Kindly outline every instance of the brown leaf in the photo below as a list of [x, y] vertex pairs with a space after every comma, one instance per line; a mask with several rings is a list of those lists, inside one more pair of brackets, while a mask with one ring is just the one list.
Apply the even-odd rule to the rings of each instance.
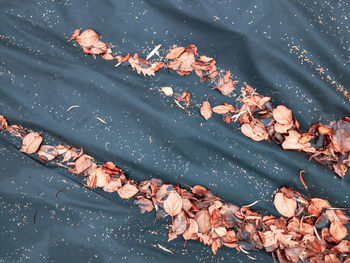
[[200, 185], [196, 185], [192, 187], [191, 186], [191, 191], [194, 192], [192, 193], [201, 197], [205, 196], [206, 197], [212, 197], [213, 195], [210, 190], [208, 190], [204, 187]]
[[42, 138], [40, 134], [36, 132], [31, 132], [24, 136], [22, 143], [22, 146], [20, 150], [20, 151], [25, 153], [28, 154], [32, 154], [36, 152], [39, 148], [39, 147], [42, 142]]
[[113, 162], [107, 162], [102, 166], [104, 171], [105, 172], [111, 175], [118, 175], [122, 174], [122, 170], [116, 166]]
[[213, 58], [208, 57], [204, 55], [202, 55], [201, 57], [200, 55], [200, 60], [205, 63], [209, 62], [213, 60]]
[[174, 99], [180, 102], [185, 102], [186, 106], [189, 106], [191, 97], [191, 94], [189, 92], [185, 91], [184, 91], [180, 97], [178, 94], [176, 94], [174, 95]]
[[128, 61], [133, 69], [137, 71], [138, 74], [142, 74], [141, 73], [145, 76], [155, 76], [155, 69], [158, 64], [159, 63], [151, 63], [138, 57], [138, 55], [136, 52], [133, 57], [130, 57]]
[[210, 217], [208, 210], [204, 209], [202, 210], [200, 210], [196, 215], [194, 219], [197, 222], [198, 226], [199, 232], [205, 234], [203, 233], [207, 233], [211, 228], [211, 224]]
[[241, 132], [246, 136], [256, 141], [268, 140], [268, 133], [265, 126], [264, 125], [259, 119], [254, 119], [249, 123], [244, 123], [241, 127]]
[[330, 255], [325, 255], [324, 263], [341, 263], [341, 262], [337, 256], [335, 255], [337, 254], [328, 254]]
[[335, 239], [339, 241], [343, 239], [347, 236], [347, 230], [345, 226], [339, 221], [333, 221], [330, 226], [330, 230], [329, 228], [330, 233]]
[[210, 105], [209, 101], [203, 101], [202, 106], [200, 110], [200, 112], [202, 116], [205, 120], [208, 120], [212, 115], [211, 105]]
[[72, 36], [70, 40], [75, 39], [78, 43], [83, 49], [85, 53], [95, 55], [103, 55], [107, 53], [111, 53], [111, 52], [108, 48], [107, 44], [99, 40], [99, 35], [94, 31], [90, 29], [88, 29], [79, 35], [80, 31], [76, 29]]
[[185, 48], [183, 47], [174, 47], [176, 48], [172, 48], [166, 56], [165, 58], [168, 59], [174, 59], [180, 57], [185, 50]]
[[235, 108], [232, 105], [225, 103], [223, 105], [219, 105], [212, 108], [212, 111], [218, 114], [225, 114], [229, 112], [235, 112]]
[[58, 152], [55, 146], [47, 145], [42, 145], [39, 150], [37, 154], [38, 154], [38, 158], [46, 162], [50, 161], [54, 159], [58, 156]]
[[323, 209], [328, 208], [332, 207], [331, 206], [327, 200], [325, 200], [317, 198], [313, 198], [309, 201], [308, 212], [308, 213], [317, 217], [319, 217], [321, 214]]
[[223, 78], [219, 80], [218, 85], [213, 89], [218, 89], [222, 94], [226, 96], [227, 95], [231, 94], [235, 89], [235, 85], [234, 81], [231, 80], [231, 75], [230, 71], [227, 71], [227, 72]]
[[86, 155], [85, 154], [81, 156], [75, 161], [75, 165], [73, 169], [70, 169], [71, 172], [78, 174], [82, 173], [90, 169], [93, 165], [94, 164], [92, 156]]
[[190, 218], [189, 219], [189, 224], [186, 230], [183, 234], [183, 238], [186, 240], [197, 239], [197, 236], [194, 234], [197, 234], [199, 230], [199, 227], [197, 223], [194, 219]]
[[120, 178], [112, 178], [107, 185], [104, 186], [103, 189], [105, 192], [117, 192], [120, 187], [121, 189], [122, 185]]
[[134, 204], [138, 205], [140, 209], [140, 212], [141, 214], [152, 211], [154, 207], [152, 201], [142, 196], [139, 196], [134, 202]]
[[279, 192], [275, 194], [274, 198], [274, 202], [273, 202], [276, 209], [280, 214], [286, 217], [292, 217], [296, 215], [297, 203], [293, 198], [289, 198], [286, 196], [285, 196], [283, 192]]
[[176, 235], [180, 235], [184, 233], [187, 228], [187, 218], [184, 212], [182, 210], [176, 217], [173, 224], [172, 225], [170, 229], [170, 231], [175, 233]]
[[124, 199], [128, 199], [132, 197], [138, 193], [139, 191], [137, 187], [131, 184], [125, 184], [124, 186], [119, 189], [117, 191], [120, 197]]
[[170, 87], [160, 87], [161, 91], [167, 96], [172, 96], [173, 94], [173, 89]]
[[343, 154], [350, 152], [350, 122], [344, 119], [342, 120], [337, 121], [334, 127], [334, 131], [332, 135], [331, 136], [332, 143], [334, 150]]
[[3, 130], [8, 128], [8, 124], [7, 121], [4, 116], [0, 115], [0, 130]]
[[110, 177], [103, 169], [103, 168], [99, 167], [101, 168], [96, 168], [91, 170], [87, 179], [87, 186], [91, 188], [100, 187], [104, 187], [108, 185], [111, 178]]
[[288, 125], [288, 124], [292, 123], [292, 111], [286, 107], [282, 105], [280, 105], [275, 108], [274, 107], [273, 114], [273, 118], [279, 123], [284, 125]]
[[197, 49], [194, 45], [190, 45], [183, 50], [183, 48], [177, 48], [171, 51], [166, 57], [168, 59], [174, 58], [175, 60], [171, 61], [168, 66], [168, 68], [172, 69], [177, 71], [178, 74], [183, 75], [187, 75], [191, 73], [195, 64], [195, 58], [197, 55]]
[[182, 200], [181, 196], [177, 193], [175, 192], [173, 192], [169, 194], [167, 198], [164, 202], [164, 210], [172, 217], [177, 216], [175, 215], [179, 214], [182, 209]]

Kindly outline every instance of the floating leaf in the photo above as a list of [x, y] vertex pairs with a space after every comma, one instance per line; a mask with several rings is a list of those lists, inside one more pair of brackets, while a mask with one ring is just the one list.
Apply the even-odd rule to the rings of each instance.
[[131, 184], [125, 184], [124, 186], [117, 190], [118, 193], [120, 197], [124, 199], [128, 199], [136, 195], [139, 191], [137, 187]]
[[209, 101], [203, 101], [202, 106], [200, 110], [200, 112], [202, 116], [205, 120], [208, 120], [212, 115], [211, 105], [210, 105]]
[[167, 198], [164, 202], [164, 210], [172, 217], [177, 216], [175, 215], [179, 214], [182, 209], [182, 199], [180, 195], [177, 193], [173, 192], [169, 194]]
[[28, 154], [32, 154], [36, 152], [39, 148], [39, 147], [42, 142], [42, 138], [40, 134], [36, 132], [31, 132], [24, 136], [24, 137], [22, 141], [22, 146], [20, 150], [20, 151], [25, 153]]

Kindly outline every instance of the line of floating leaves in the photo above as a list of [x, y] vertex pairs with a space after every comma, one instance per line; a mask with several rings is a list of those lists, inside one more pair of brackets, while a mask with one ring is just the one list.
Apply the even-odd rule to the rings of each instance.
[[[303, 151], [320, 164], [329, 166], [336, 174], [343, 178], [350, 164], [350, 117], [346, 117], [334, 122], [327, 126], [319, 123], [311, 126], [307, 132], [301, 133], [299, 124], [293, 116], [292, 111], [283, 105], [273, 107], [270, 102], [271, 98], [258, 94], [255, 89], [247, 85], [241, 89], [241, 94], [232, 104], [226, 103], [211, 108], [209, 100], [203, 101], [200, 112], [205, 121], [212, 117], [212, 112], [223, 115], [223, 121], [227, 124], [234, 122], [242, 123], [241, 130], [244, 135], [256, 141], [272, 140], [281, 145], [283, 149]], [[114, 56], [110, 45], [99, 40], [99, 35], [89, 28], [82, 33], [77, 29], [69, 40], [75, 39], [87, 54], [99, 55], [108, 60], [117, 60], [119, 65], [125, 62], [129, 62], [132, 68], [145, 76], [154, 76], [157, 71], [164, 67], [174, 70], [180, 75], [189, 75], [194, 71], [200, 78], [202, 83], [208, 79], [214, 81], [218, 74], [215, 59], [203, 55], [199, 55], [196, 46], [192, 44], [187, 47], [173, 47], [166, 55], [164, 60], [159, 54], [159, 45], [153, 50], [147, 58], [157, 55], [160, 61], [150, 61], [139, 58], [136, 52], [132, 57], [130, 53], [125, 56]], [[228, 70], [225, 75], [218, 80], [215, 87], [223, 95], [232, 97], [236, 82], [231, 79], [231, 74]], [[171, 87], [160, 87], [166, 96], [174, 96], [175, 101], [180, 108], [185, 109], [179, 102], [183, 102], [186, 107], [190, 104], [191, 95], [187, 90], [181, 94], [175, 94]]]
[[9, 125], [4, 116], [0, 115], [0, 130], [6, 130], [12, 135], [21, 138], [22, 142], [21, 152], [28, 154], [36, 154], [41, 161], [66, 168], [71, 173], [83, 175], [88, 188], [101, 188], [108, 193], [117, 192], [122, 199], [133, 199], [135, 204], [139, 206], [141, 214], [155, 210], [157, 219], [168, 216], [172, 218], [169, 230], [168, 242], [181, 235], [186, 242], [190, 240], [198, 240], [204, 244], [210, 246], [214, 255], [222, 245], [245, 253], [251, 258], [249, 250], [264, 250], [283, 263], [293, 262], [330, 263], [336, 263], [341, 262], [350, 263], [350, 242], [344, 239], [347, 235], [347, 230], [345, 226], [349, 221], [348, 209], [333, 208], [327, 200], [316, 198], [307, 199], [297, 192], [285, 187], [278, 190], [275, 194], [273, 204], [282, 217], [277, 217], [270, 215], [264, 215], [249, 208], [256, 203], [241, 207], [224, 201], [202, 186], [198, 185], [186, 189], [177, 185], [165, 184], [158, 178], [137, 182], [126, 177], [122, 170], [112, 162], [98, 164], [92, 156], [84, 154], [82, 149], [62, 144], [56, 145], [42, 145], [43, 140], [40, 133], [26, 129], [19, 125]]

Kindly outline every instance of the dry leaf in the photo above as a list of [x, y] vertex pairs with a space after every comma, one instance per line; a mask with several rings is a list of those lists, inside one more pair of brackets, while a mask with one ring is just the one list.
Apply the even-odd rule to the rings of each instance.
[[331, 206], [327, 200], [325, 200], [317, 198], [313, 198], [309, 201], [308, 212], [308, 213], [318, 217], [321, 215], [323, 209], [328, 208], [332, 207]]
[[25, 153], [28, 154], [32, 154], [36, 152], [39, 148], [39, 147], [42, 142], [42, 138], [40, 134], [36, 132], [31, 132], [29, 133], [23, 137], [22, 144], [20, 151]]
[[279, 192], [277, 193], [276, 193], [274, 198], [274, 202], [273, 202], [276, 209], [280, 214], [288, 218], [288, 217], [292, 217], [296, 215], [297, 203], [293, 198], [289, 198], [286, 196], [285, 196], [283, 192]]
[[186, 230], [183, 234], [183, 238], [186, 240], [197, 239], [197, 236], [194, 234], [197, 234], [199, 230], [198, 224], [197, 223], [194, 219], [190, 218], [189, 219], [189, 224], [187, 229]]
[[96, 168], [91, 170], [87, 179], [87, 186], [91, 188], [100, 187], [104, 187], [108, 185], [110, 181], [110, 175], [104, 172], [103, 168], [99, 167], [101, 168]]
[[140, 209], [140, 212], [141, 214], [152, 211], [154, 207], [152, 201], [144, 197], [140, 196], [134, 201], [134, 204], [138, 205]]
[[177, 216], [175, 215], [179, 214], [182, 209], [182, 199], [180, 195], [177, 193], [173, 192], [169, 194], [167, 198], [164, 202], [164, 210], [172, 217]]
[[117, 192], [120, 187], [121, 189], [122, 185], [121, 180], [118, 178], [112, 178], [107, 185], [104, 186], [103, 189], [105, 192]]
[[161, 91], [167, 96], [172, 96], [173, 94], [173, 89], [170, 87], [160, 87]]
[[211, 105], [210, 105], [209, 101], [203, 101], [202, 106], [200, 110], [200, 112], [202, 116], [205, 120], [208, 120], [212, 115]]
[[231, 80], [231, 75], [230, 71], [227, 71], [227, 72], [223, 78], [218, 82], [218, 85], [213, 89], [215, 89], [219, 90], [222, 94], [226, 96], [227, 95], [231, 94], [235, 89], [235, 85], [234, 81]]
[[6, 118], [5, 120], [4, 116], [0, 115], [0, 130], [4, 130], [8, 128], [8, 124]]
[[42, 145], [39, 150], [37, 154], [39, 159], [46, 162], [50, 161], [54, 159], [58, 156], [58, 152], [55, 146], [47, 145]]
[[259, 119], [253, 119], [250, 123], [246, 123], [241, 126], [241, 132], [246, 136], [256, 141], [268, 140], [268, 133], [265, 126], [264, 125]]
[[156, 71], [156, 67], [159, 66], [158, 63], [152, 63], [143, 59], [139, 58], [137, 53], [135, 53], [133, 57], [130, 57], [128, 61], [133, 69], [137, 71], [138, 74], [142, 74], [141, 73], [145, 76], [154, 76]]
[[197, 222], [198, 226], [199, 232], [204, 234], [208, 232], [211, 228], [211, 224], [210, 217], [208, 210], [200, 210], [196, 215], [194, 219]]
[[88, 170], [93, 167], [94, 164], [92, 156], [86, 155], [85, 154], [81, 156], [75, 161], [75, 165], [73, 169], [70, 169], [71, 172], [78, 174], [80, 174]]
[[138, 193], [139, 192], [138, 188], [131, 184], [125, 184], [124, 186], [119, 189], [117, 191], [120, 197], [124, 199], [128, 199], [132, 197]]
[[172, 69], [177, 71], [178, 74], [183, 75], [187, 75], [191, 73], [195, 64], [195, 59], [197, 55], [197, 48], [193, 45], [189, 45], [189, 46], [185, 48], [179, 47], [172, 49], [169, 54], [166, 55], [166, 59], [175, 59], [169, 63], [168, 68]]
[[331, 223], [330, 228], [329, 230], [331, 235], [338, 241], [342, 240], [343, 239], [347, 236], [347, 230], [345, 226], [341, 223], [339, 221], [335, 221]]
[[278, 105], [273, 111], [273, 118], [279, 123], [283, 125], [288, 125], [293, 122], [292, 117], [292, 111], [286, 107], [282, 105]]
[[225, 103], [223, 105], [219, 105], [212, 108], [212, 111], [218, 114], [225, 114], [230, 112], [234, 113], [235, 112], [235, 108], [232, 105]]

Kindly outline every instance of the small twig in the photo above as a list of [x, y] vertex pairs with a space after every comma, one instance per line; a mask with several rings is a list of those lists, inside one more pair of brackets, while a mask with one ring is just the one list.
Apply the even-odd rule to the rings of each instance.
[[164, 251], [168, 252], [168, 253], [172, 254], [174, 253], [170, 250], [159, 244], [157, 244], [158, 247]]
[[242, 251], [244, 253], [248, 255], [250, 253], [244, 249], [240, 246], [239, 247]]
[[253, 260], [257, 260], [258, 259], [249, 255], [247, 255], [247, 257]]
[[328, 208], [324, 208], [327, 210], [349, 210], [350, 208], [341, 208], [332, 207]]
[[245, 207], [250, 207], [254, 205], [260, 201], [261, 200], [257, 200], [252, 203], [248, 205], [242, 206]]
[[185, 110], [185, 109], [178, 101], [174, 99], [175, 102], [180, 108]]
[[96, 116], [96, 119], [105, 124], [107, 124], [107, 122], [99, 117]]
[[56, 200], [58, 198], [58, 194], [63, 191], [65, 190], [69, 190], [69, 188], [61, 188], [63, 189], [58, 189], [60, 190], [56, 191], [55, 196]]
[[314, 229], [315, 234], [318, 239], [318, 240], [322, 240], [321, 239], [319, 235], [315, 226], [313, 227]]
[[33, 215], [33, 221], [35, 225], [36, 221], [37, 209], [36, 209]]
[[248, 111], [244, 111], [240, 112], [232, 116], [231, 118], [235, 120], [233, 121], [236, 122], [241, 115], [247, 112]]
[[150, 59], [155, 53], [156, 55], [156, 53], [159, 49], [161, 46], [161, 44], [158, 45], [150, 52], [146, 58], [146, 60]]
[[78, 105], [74, 105], [70, 107], [66, 110], [67, 112], [74, 108], [77, 108], [81, 106]]
[[308, 189], [308, 187], [305, 182], [302, 176], [302, 173], [306, 172], [304, 170], [300, 170], [299, 173], [299, 178], [301, 182], [306, 189]]

